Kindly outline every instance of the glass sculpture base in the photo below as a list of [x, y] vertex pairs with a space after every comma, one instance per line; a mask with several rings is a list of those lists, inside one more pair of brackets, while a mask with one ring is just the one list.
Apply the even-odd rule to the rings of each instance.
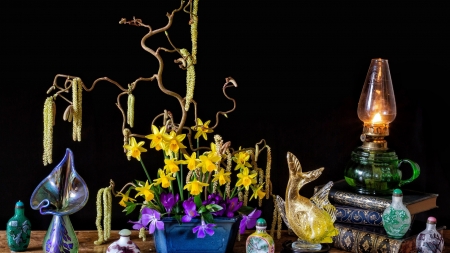
[[330, 245], [326, 243], [322, 243], [321, 245], [321, 249], [317, 250], [309, 249], [302, 249], [304, 250], [298, 249], [294, 249], [292, 246], [294, 242], [290, 241], [292, 240], [288, 240], [282, 243], [282, 251], [281, 249], [280, 253], [309, 253], [313, 252], [317, 253], [322, 252], [329, 252], [331, 248], [330, 249]]
[[311, 243], [298, 239], [298, 240], [292, 243], [292, 249], [296, 251], [303, 251], [301, 252], [314, 251], [321, 250], [322, 246], [320, 243], [316, 244]]

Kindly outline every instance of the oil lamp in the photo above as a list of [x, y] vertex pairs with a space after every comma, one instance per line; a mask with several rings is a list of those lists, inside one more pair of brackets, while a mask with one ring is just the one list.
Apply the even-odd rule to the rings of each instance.
[[[347, 165], [344, 173], [346, 182], [357, 192], [363, 194], [392, 194], [393, 189], [400, 187], [405, 184], [409, 183], [418, 177], [420, 173], [420, 167], [414, 162], [408, 159], [398, 159], [394, 150], [388, 148], [386, 140], [384, 138], [389, 135], [389, 124], [394, 121], [396, 114], [396, 108], [395, 97], [388, 62], [386, 59], [372, 59], [359, 100], [357, 112], [359, 118], [363, 123], [363, 132], [360, 138], [363, 144], [352, 152], [351, 159]], [[402, 172], [399, 167], [403, 163], [409, 163], [413, 171], [413, 175], [408, 180], [402, 180]]]

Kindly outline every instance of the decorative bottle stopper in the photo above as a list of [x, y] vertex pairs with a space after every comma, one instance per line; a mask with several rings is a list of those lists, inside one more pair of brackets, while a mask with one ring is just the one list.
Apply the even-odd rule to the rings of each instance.
[[127, 229], [123, 229], [119, 231], [120, 239], [114, 242], [108, 247], [106, 252], [111, 253], [120, 253], [124, 252], [135, 253], [140, 253], [140, 249], [139, 248], [135, 243], [130, 240], [131, 231]]
[[24, 204], [19, 200], [15, 206], [15, 215], [8, 221], [7, 226], [6, 234], [9, 248], [13, 251], [17, 251], [17, 252], [26, 250], [28, 246], [30, 241], [31, 227], [30, 221], [25, 217], [24, 212]]
[[404, 236], [408, 230], [411, 224], [411, 216], [409, 211], [403, 203], [403, 192], [399, 189], [394, 189], [392, 197], [392, 202], [384, 211], [382, 217], [383, 221], [383, 225], [388, 235], [395, 238], [399, 238]]
[[435, 217], [429, 217], [427, 220], [426, 229], [419, 234], [416, 239], [416, 244], [417, 252], [420, 253], [441, 253], [443, 249], [444, 244], [444, 240], [442, 236], [436, 229], [436, 225], [437, 221]]
[[275, 251], [275, 246], [273, 238], [266, 232], [266, 228], [267, 226], [266, 222], [264, 218], [260, 218], [257, 220], [256, 227], [256, 231], [250, 235], [247, 239], [246, 244], [246, 252], [249, 253], [274, 253]]

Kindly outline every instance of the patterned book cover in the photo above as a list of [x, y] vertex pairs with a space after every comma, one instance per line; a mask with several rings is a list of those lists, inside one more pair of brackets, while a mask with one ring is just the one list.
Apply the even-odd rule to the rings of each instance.
[[[392, 196], [388, 195], [379, 195], [375, 196], [371, 195], [365, 195], [352, 192], [352, 190], [344, 180], [340, 180], [335, 182], [329, 193], [329, 198], [332, 203], [348, 206], [351, 206], [363, 209], [370, 210], [382, 213], [390, 204], [392, 200]], [[439, 194], [425, 193], [406, 189], [402, 189], [403, 193], [403, 202], [412, 215], [435, 208], [437, 208], [436, 201]], [[317, 185], [313, 191], [316, 191], [322, 187]]]
[[382, 213], [375, 211], [354, 207], [339, 205], [335, 205], [337, 211], [336, 216], [336, 222], [340, 222], [356, 224], [365, 225], [383, 226], [382, 217]]
[[[424, 222], [415, 221], [410, 231], [402, 238], [396, 239], [388, 237], [385, 231], [382, 227], [369, 226], [340, 223], [335, 223], [335, 227], [339, 230], [339, 234], [333, 238], [333, 247], [344, 250], [349, 252], [360, 253], [388, 252], [391, 253], [406, 253], [415, 252], [416, 248], [416, 238], [419, 233], [424, 230], [426, 226]], [[443, 235], [443, 230], [447, 227], [441, 226], [436, 229]]]

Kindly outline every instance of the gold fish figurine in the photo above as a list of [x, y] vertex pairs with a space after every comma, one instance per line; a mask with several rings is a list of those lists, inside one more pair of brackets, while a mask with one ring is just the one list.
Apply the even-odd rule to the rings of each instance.
[[320, 168], [309, 172], [303, 172], [300, 162], [292, 153], [288, 152], [287, 157], [289, 169], [289, 181], [286, 189], [285, 206], [286, 217], [290, 227], [295, 234], [299, 237], [299, 239], [311, 244], [328, 243], [332, 243], [332, 237], [337, 235], [338, 231], [333, 224], [336, 218], [336, 208], [328, 201], [328, 194], [333, 182], [331, 181], [327, 184], [309, 199], [299, 194], [300, 189], [306, 184], [317, 179], [321, 174], [324, 168]]

